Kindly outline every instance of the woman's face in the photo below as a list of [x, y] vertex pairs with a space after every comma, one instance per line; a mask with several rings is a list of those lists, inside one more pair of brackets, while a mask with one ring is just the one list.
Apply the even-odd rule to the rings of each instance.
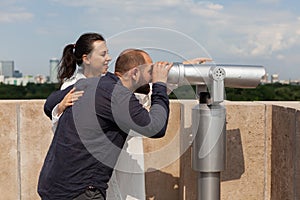
[[104, 41], [98, 40], [100, 41], [95, 41], [93, 44], [93, 49], [88, 55], [84, 55], [83, 58], [84, 75], [87, 77], [94, 77], [101, 76], [101, 74], [105, 74], [106, 73], [108, 69], [108, 65], [111, 60], [111, 58], [108, 52], [108, 49], [106, 45], [106, 42]]

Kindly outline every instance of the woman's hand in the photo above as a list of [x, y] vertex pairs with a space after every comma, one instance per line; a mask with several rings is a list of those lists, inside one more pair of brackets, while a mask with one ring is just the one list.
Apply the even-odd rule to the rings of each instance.
[[68, 106], [72, 106], [79, 98], [80, 97], [83, 95], [84, 91], [75, 91], [76, 88], [75, 87], [71, 89], [66, 95], [62, 101], [58, 104], [58, 108], [57, 113], [59, 115], [64, 112], [64, 111]]
[[181, 63], [186, 64], [205, 64], [203, 63], [214, 61], [210, 58], [200, 57], [198, 58], [196, 58], [189, 60], [184, 61]]

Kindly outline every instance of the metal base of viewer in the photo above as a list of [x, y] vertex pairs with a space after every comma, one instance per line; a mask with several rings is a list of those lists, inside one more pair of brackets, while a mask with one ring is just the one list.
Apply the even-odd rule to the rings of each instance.
[[220, 198], [220, 172], [202, 172], [198, 173], [198, 200], [219, 200]]

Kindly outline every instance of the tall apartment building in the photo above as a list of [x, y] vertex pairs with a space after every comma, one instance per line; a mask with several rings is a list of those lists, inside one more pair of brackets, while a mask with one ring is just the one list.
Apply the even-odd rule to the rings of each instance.
[[52, 83], [58, 83], [57, 75], [58, 73], [58, 68], [59, 60], [57, 58], [53, 58], [51, 59], [50, 60], [50, 80], [48, 80]]
[[0, 61], [0, 75], [4, 76], [4, 78], [13, 77], [14, 73], [14, 61]]

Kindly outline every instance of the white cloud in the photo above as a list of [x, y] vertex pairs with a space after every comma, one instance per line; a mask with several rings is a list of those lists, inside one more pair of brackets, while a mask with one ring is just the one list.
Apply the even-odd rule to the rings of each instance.
[[31, 20], [34, 16], [33, 14], [25, 11], [6, 12], [0, 11], [0, 23], [10, 23], [18, 21], [26, 21]]
[[223, 9], [223, 5], [210, 3], [208, 5], [207, 3], [207, 8], [209, 8], [209, 9], [218, 11]]
[[281, 0], [256, 0], [256, 2], [261, 3], [274, 4], [281, 2]]
[[184, 0], [154, 0], [150, 1], [132, 0], [127, 0], [123, 1], [117, 0], [109, 0], [111, 1], [103, 0], [88, 0], [90, 1], [74, 0], [71, 1], [67, 0], [51, 0], [57, 3], [61, 3], [68, 6], [77, 6], [94, 7], [105, 7], [109, 5], [109, 7], [114, 8], [114, 6], [120, 6], [128, 8], [129, 7], [147, 7], [147, 9], [157, 9], [157, 7], [162, 6], [174, 6], [179, 5], [185, 2]]
[[296, 45], [300, 45], [300, 35], [298, 33], [294, 23], [290, 24], [273, 24], [264, 26], [260, 26], [252, 27], [256, 29], [251, 31], [243, 33], [247, 35], [246, 40], [241, 41], [245, 45], [241, 45], [243, 50], [238, 51], [235, 53], [242, 53], [246, 56], [258, 56], [271, 55], [278, 52], [288, 49]]
[[153, 0], [149, 1], [135, 0], [124, 0], [126, 1], [112, 0], [109, 1], [105, 0], [88, 0], [90, 1], [74, 0], [71, 1], [67, 0], [51, 0], [57, 3], [63, 4], [67, 6], [84, 7], [93, 10], [101, 9], [108, 8], [111, 10], [115, 10], [122, 9], [122, 11], [126, 11], [135, 13], [142, 12], [142, 15], [147, 14], [142, 11], [147, 11], [151, 16], [151, 11], [163, 11], [160, 15], [164, 15], [164, 13], [172, 12], [173, 7], [184, 12], [178, 13], [178, 18], [182, 14], [192, 12], [200, 14], [205, 15], [205, 16], [214, 14], [218, 11], [223, 9], [222, 5], [206, 1], [194, 2], [190, 0]]
[[224, 6], [218, 10], [210, 17], [205, 18], [210, 34], [209, 36], [204, 36], [207, 40], [211, 40], [210, 43], [214, 48], [223, 49], [228, 54], [244, 56], [261, 57], [277, 54], [296, 45], [300, 45], [300, 26], [299, 17], [295, 16], [291, 13], [285, 10], [279, 11], [274, 9], [270, 10], [266, 10], [262, 8], [249, 7], [247, 3], [247, 6], [241, 5], [232, 6], [232, 7], [224, 9]]
[[281, 54], [279, 54], [276, 56], [278, 60], [285, 60], [286, 58], [286, 56]]
[[21, 21], [26, 21], [31, 20], [34, 16], [31, 12], [27, 11], [24, 7], [20, 6], [17, 5], [17, 1], [15, 0], [2, 0], [0, 3], [0, 23], [9, 23]]
[[0, 3], [0, 8], [7, 8], [7, 7], [15, 4], [17, 0], [1, 0]]
[[[53, 0], [58, 3], [62, 3], [69, 6], [75, 6], [86, 7], [89, 11], [90, 15], [103, 17], [103, 12], [108, 13], [104, 8], [109, 8], [111, 13], [114, 17], [106, 16], [110, 23], [120, 24], [118, 28], [125, 29], [129, 27], [146, 26], [157, 26], [175, 28], [186, 27], [187, 31], [190, 28], [194, 30], [199, 30], [199, 34], [203, 32], [203, 27], [196, 28], [201, 25], [209, 29], [211, 35], [202, 35], [212, 44], [216, 42], [216, 37], [221, 38], [222, 42], [220, 48], [228, 51], [227, 46], [232, 54], [248, 56], [261, 56], [270, 55], [288, 48], [299, 43], [299, 37], [300, 29], [297, 30], [299, 19], [292, 21], [289, 13], [285, 11], [259, 9], [255, 7], [256, 5], [251, 6], [242, 3], [234, 5], [229, 8], [223, 5], [209, 1], [173, 0], [154, 0], [150, 1], [130, 0], [125, 1], [113, 0], [109, 1], [103, 0], [88, 0], [90, 1], [74, 0], [70, 1], [64, 0]], [[278, 3], [278, 0], [262, 0], [256, 2], [271, 3]], [[101, 19], [103, 23], [106, 19]]]
[[210, 33], [201, 37], [208, 41], [210, 45], [228, 51], [228, 46], [231, 53], [246, 56], [260, 56], [269, 55], [287, 49], [296, 44], [300, 44], [300, 30], [296, 28], [300, 25], [299, 17], [293, 17], [292, 14], [285, 10], [265, 9], [265, 5], [259, 7], [258, 3], [280, 3], [280, 0], [257, 0], [254, 2], [239, 2], [230, 5], [217, 3], [213, 1], [185, 0], [154, 0], [150, 1], [134, 0], [127, 0], [123, 1], [115, 0], [91, 0], [87, 1], [77, 0], [51, 0], [68, 6], [86, 7], [87, 14], [98, 20], [85, 20], [89, 25], [98, 24], [100, 19], [102, 27], [111, 27], [116, 31], [124, 30], [136, 27], [151, 26], [156, 26], [167, 27], [189, 32], [192, 29], [191, 33], [197, 34]]

